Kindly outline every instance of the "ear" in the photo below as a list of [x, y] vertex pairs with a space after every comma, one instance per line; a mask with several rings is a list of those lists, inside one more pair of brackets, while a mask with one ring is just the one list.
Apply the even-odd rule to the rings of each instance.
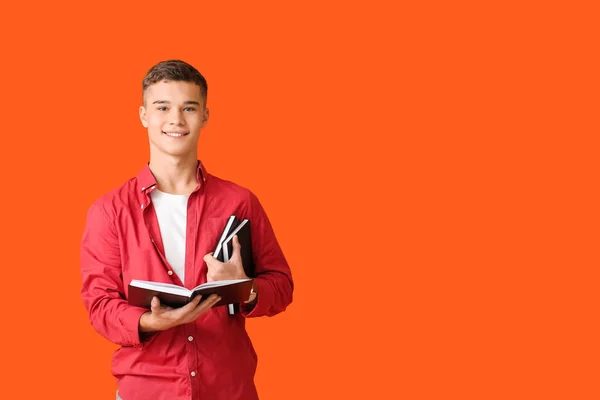
[[209, 119], [209, 109], [205, 107], [203, 115], [202, 123], [201, 127], [204, 128], [206, 125]]
[[145, 128], [148, 128], [148, 124], [145, 107], [144, 106], [140, 106], [139, 111], [139, 113], [142, 124]]

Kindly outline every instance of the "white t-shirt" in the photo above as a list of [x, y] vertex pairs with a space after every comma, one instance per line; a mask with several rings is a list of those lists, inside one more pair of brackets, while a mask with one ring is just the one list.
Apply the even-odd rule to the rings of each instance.
[[165, 257], [182, 282], [185, 283], [184, 278], [185, 267], [187, 207], [189, 194], [170, 194], [154, 189], [150, 194], [157, 217], [165, 252]]

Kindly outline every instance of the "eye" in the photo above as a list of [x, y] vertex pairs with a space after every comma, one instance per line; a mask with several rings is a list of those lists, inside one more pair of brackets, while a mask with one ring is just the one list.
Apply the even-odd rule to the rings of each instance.
[[165, 111], [167, 108], [163, 106], [159, 107], [157, 107], [157, 110], [161, 111]]
[[191, 112], [193, 112], [197, 110], [193, 107], [187, 107], [183, 110]]

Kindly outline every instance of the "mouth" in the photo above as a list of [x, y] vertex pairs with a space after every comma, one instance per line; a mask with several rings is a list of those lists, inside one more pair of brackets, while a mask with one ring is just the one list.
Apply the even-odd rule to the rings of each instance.
[[188, 132], [167, 132], [163, 131], [161, 132], [169, 137], [176, 138], [181, 138], [186, 136], [190, 133]]

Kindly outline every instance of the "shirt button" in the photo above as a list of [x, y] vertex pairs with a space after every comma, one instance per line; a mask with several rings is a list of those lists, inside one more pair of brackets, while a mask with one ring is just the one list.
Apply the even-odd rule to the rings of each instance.
[[144, 208], [144, 204], [142, 204], [141, 207], [142, 210]]
[[191, 374], [192, 377], [195, 377], [196, 376], [196, 372], [194, 371], [192, 371]]
[[173, 273], [173, 271], [169, 270], [168, 273], [168, 275], [172, 275]]
[[190, 342], [193, 341], [193, 337], [191, 336], [189, 336], [188, 339]]

